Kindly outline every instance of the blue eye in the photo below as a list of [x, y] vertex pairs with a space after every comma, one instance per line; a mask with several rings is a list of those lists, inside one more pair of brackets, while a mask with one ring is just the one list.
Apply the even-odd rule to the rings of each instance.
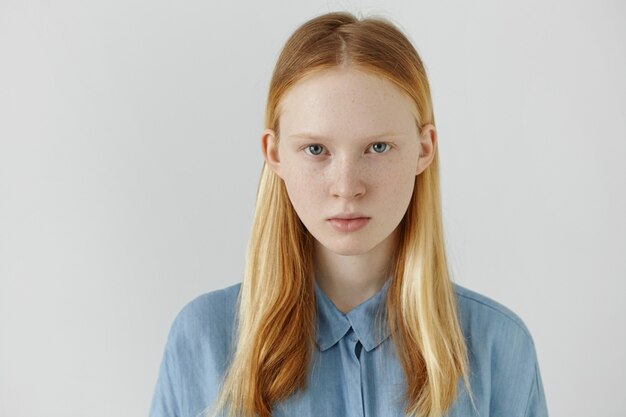
[[[306, 153], [312, 156], [317, 156], [321, 155], [323, 150], [323, 146], [319, 144], [312, 144], [304, 147], [305, 153]], [[376, 142], [369, 147], [374, 149], [374, 153], [382, 154], [389, 150], [390, 146], [387, 142]], [[311, 152], [306, 152], [308, 150]]]
[[377, 142], [372, 145], [372, 147], [376, 147], [376, 145], [383, 145], [385, 146], [384, 150], [380, 151], [381, 152], [376, 151], [376, 153], [383, 153], [389, 148], [389, 144], [388, 144], [384, 142]]
[[321, 154], [321, 152], [322, 146], [318, 144], [311, 144], [313, 145], [309, 145], [304, 149], [307, 150], [313, 148], [317, 148], [319, 149], [319, 153], [313, 152], [313, 156], [317, 156], [317, 155]]

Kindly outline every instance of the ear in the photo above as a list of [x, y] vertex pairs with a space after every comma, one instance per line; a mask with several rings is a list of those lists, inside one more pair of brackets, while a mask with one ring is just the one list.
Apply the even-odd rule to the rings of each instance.
[[276, 136], [275, 131], [271, 129], [264, 129], [261, 139], [261, 144], [263, 155], [267, 164], [272, 171], [277, 175], [282, 178], [280, 172], [280, 162], [278, 150], [278, 140]]
[[431, 163], [434, 159], [437, 145], [437, 134], [435, 126], [432, 124], [427, 124], [422, 127], [419, 135], [420, 143], [420, 153], [417, 165], [416, 174], [417, 175], [421, 174]]

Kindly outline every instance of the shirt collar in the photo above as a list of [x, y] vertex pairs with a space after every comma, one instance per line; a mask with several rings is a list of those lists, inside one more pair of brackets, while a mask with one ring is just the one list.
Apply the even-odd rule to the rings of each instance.
[[378, 292], [345, 314], [338, 310], [330, 298], [323, 292], [314, 279], [316, 297], [317, 315], [316, 342], [321, 351], [325, 351], [337, 343], [348, 331], [351, 327], [365, 350], [369, 352], [383, 342], [391, 334], [385, 316], [386, 293], [390, 282], [389, 276], [383, 286]]

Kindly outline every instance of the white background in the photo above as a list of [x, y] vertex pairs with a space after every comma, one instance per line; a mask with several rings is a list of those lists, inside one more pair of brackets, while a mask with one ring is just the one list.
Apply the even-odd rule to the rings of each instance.
[[343, 9], [364, 15], [386, 15], [408, 34], [424, 60], [431, 82], [439, 142], [447, 249], [455, 282], [500, 301], [522, 317], [534, 337], [551, 416], [624, 415], [626, 257], [626, 4], [622, 1], [497, 1], [311, 2], [119, 1], [0, 1], [0, 416], [139, 416], [147, 414], [169, 325], [183, 305], [199, 294], [240, 282], [262, 160], [260, 141], [268, 82], [281, 46], [297, 26], [319, 13]]

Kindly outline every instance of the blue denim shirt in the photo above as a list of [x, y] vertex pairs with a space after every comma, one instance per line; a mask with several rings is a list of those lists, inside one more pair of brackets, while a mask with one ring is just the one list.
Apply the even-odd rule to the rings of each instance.
[[[389, 284], [390, 280], [373, 296], [344, 315], [315, 282], [317, 312], [316, 345], [305, 391], [296, 393], [274, 406], [273, 416], [307, 417], [311, 416], [372, 417], [403, 417], [405, 378], [385, 321], [379, 322]], [[458, 383], [458, 396], [446, 415], [452, 417], [487, 416], [500, 417], [543, 417], [548, 415], [546, 401], [533, 340], [526, 326], [516, 314], [496, 301], [453, 283], [457, 298], [459, 318], [468, 349], [470, 365], [470, 381], [477, 410], [473, 408], [461, 378]], [[150, 409], [150, 417], [198, 417], [215, 399], [233, 347], [231, 335], [233, 330], [237, 296], [241, 284], [237, 284], [201, 295], [186, 305], [175, 318], [168, 337]]]

